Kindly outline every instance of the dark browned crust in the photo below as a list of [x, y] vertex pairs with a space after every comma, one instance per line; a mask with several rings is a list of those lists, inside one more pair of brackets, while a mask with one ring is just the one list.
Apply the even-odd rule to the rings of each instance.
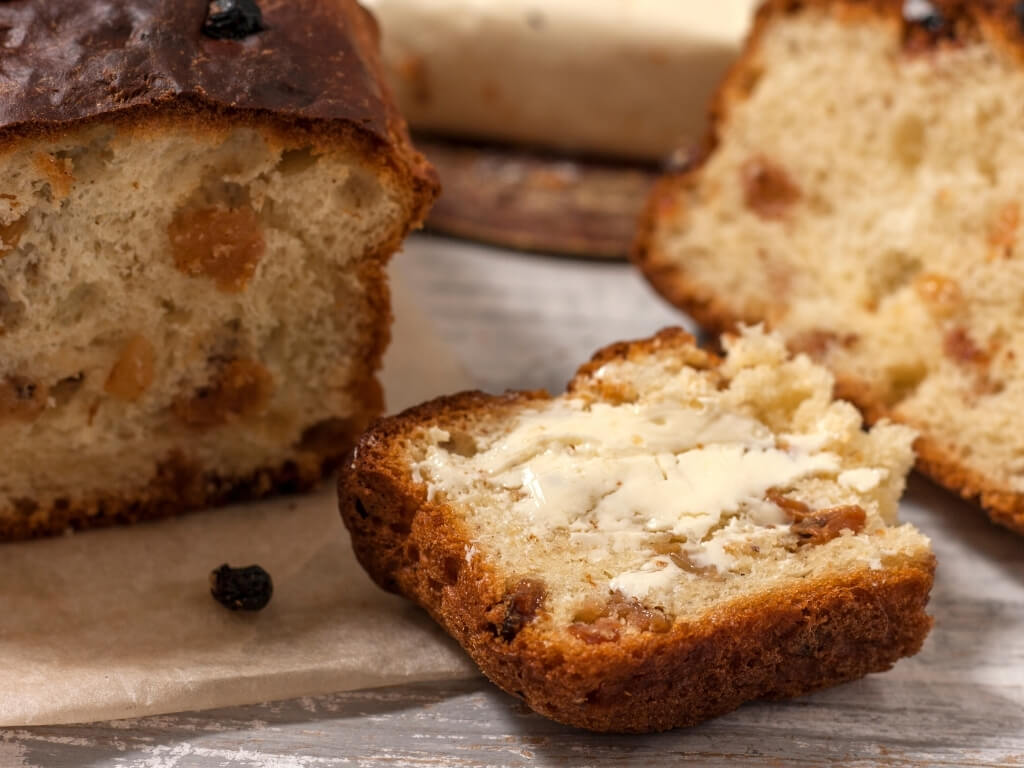
[[553, 155], [532, 151], [417, 137], [417, 144], [440, 174], [444, 190], [425, 223], [429, 230], [520, 250], [589, 257], [625, 258], [629, 252], [639, 214], [657, 173], [649, 166]]
[[[932, 622], [925, 612], [935, 564], [931, 556], [875, 571], [868, 568], [773, 594], [767, 599], [738, 601], [696, 622], [678, 622], [665, 634], [641, 633], [626, 635], [619, 642], [591, 645], [569, 633], [528, 624], [509, 641], [495, 621], [495, 609], [505, 605], [510, 580], [488, 563], [485, 556], [466, 558], [472, 540], [454, 510], [441, 502], [428, 500], [425, 486], [412, 480], [406, 446], [427, 425], [472, 428], [473, 423], [500, 423], [531, 402], [548, 397], [545, 393], [511, 393], [500, 398], [472, 391], [426, 403], [378, 423], [361, 438], [339, 477], [340, 511], [352, 535], [356, 556], [379, 585], [415, 600], [457, 640], [492, 681], [546, 717], [599, 732], [649, 732], [690, 725], [727, 712], [753, 699], [790, 697], [887, 669], [899, 658], [918, 652]], [[591, 373], [607, 361], [677, 350], [681, 359], [715, 366], [717, 358], [695, 348], [690, 337], [677, 329], [637, 343], [614, 345], [602, 351], [574, 378], [574, 387], [586, 389]]]
[[[691, 281], [683, 268], [666, 260], [656, 247], [655, 232], [662, 222], [684, 221], [690, 192], [696, 188], [705, 161], [718, 144], [720, 128], [728, 118], [729, 106], [746, 98], [747, 84], [756, 80], [756, 52], [766, 29], [779, 18], [809, 9], [823, 10], [850, 21], [868, 17], [900, 25], [908, 42], [908, 56], [920, 53], [923, 46], [937, 47], [960, 44], [980, 35], [1024, 59], [1024, 20], [1017, 17], [1011, 0], [937, 0], [933, 2], [947, 22], [943, 34], [927, 35], [904, 20], [900, 0], [769, 0], [760, 9], [744, 50], [717, 91], [710, 109], [710, 126], [696, 164], [680, 172], [666, 175], [657, 182], [641, 218], [631, 257], [659, 294], [693, 316], [702, 327], [717, 333], [732, 332], [741, 324], [770, 323], [770, 317], [746, 315], [719, 293]], [[921, 424], [909, 424], [923, 432], [915, 443], [916, 468], [939, 484], [983, 508], [994, 522], [1024, 535], [1024, 494], [1001, 488], [998, 482], [964, 465], [953, 448], [925, 433]], [[871, 424], [884, 418], [908, 424], [868, 383], [837, 374], [836, 395], [857, 405]]]
[[216, 40], [201, 33], [209, 9], [209, 0], [124, 0], [118, 3], [53, 3], [42, 0], [7, 0], [0, 9], [0, 28], [4, 33], [4, 67], [0, 79], [0, 124], [6, 134], [108, 116], [129, 109], [145, 109], [183, 99], [216, 106], [281, 114], [290, 119], [348, 121], [389, 143], [401, 128], [401, 119], [380, 85], [376, 48], [378, 32], [372, 19], [352, 0], [259, 0], [266, 29], [239, 40]]

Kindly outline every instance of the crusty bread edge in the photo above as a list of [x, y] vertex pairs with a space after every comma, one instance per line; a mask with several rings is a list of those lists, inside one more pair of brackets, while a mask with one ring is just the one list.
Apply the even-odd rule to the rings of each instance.
[[[592, 646], [569, 636], [555, 640], [528, 625], [509, 642], [499, 638], [495, 622], [510, 584], [482, 557], [470, 555], [472, 540], [451, 506], [427, 499], [425, 486], [412, 480], [404, 442], [423, 426], [452, 424], [476, 416], [499, 419], [548, 395], [532, 391], [496, 397], [468, 391], [427, 403], [379, 422], [362, 437], [339, 473], [339, 505], [358, 559], [380, 586], [407, 596], [424, 608], [454, 637], [493, 682], [540, 713], [562, 723], [603, 732], [649, 732], [690, 725], [727, 712], [752, 699], [790, 697], [887, 669], [899, 658], [918, 652], [933, 622], [924, 611], [933, 579], [934, 558], [930, 555], [881, 570], [863, 569], [773, 594], [767, 599], [740, 599], [697, 622], [678, 622], [669, 633], [628, 635], [620, 642]], [[639, 343], [612, 345], [579, 370], [574, 385], [612, 359], [652, 353], [668, 345], [685, 344], [690, 337], [675, 329]], [[699, 352], [712, 365], [715, 356]]]
[[[770, 0], [760, 8], [745, 47], [718, 90], [710, 109], [710, 127], [700, 151], [685, 169], [665, 176], [656, 183], [641, 217], [631, 258], [657, 292], [671, 303], [692, 315], [703, 328], [718, 333], [733, 331], [742, 323], [768, 323], [767, 318], [746, 316], [728, 303], [727, 297], [710, 293], [688, 280], [685, 270], [666, 261], [656, 246], [655, 230], [659, 219], [668, 215], [685, 216], [686, 194], [696, 183], [705, 161], [718, 143], [720, 127], [727, 118], [730, 105], [742, 97], [742, 83], [747, 79], [757, 48], [766, 28], [778, 17], [808, 7], [830, 7], [850, 18], [869, 13], [889, 20], [900, 13], [899, 4], [878, 0], [855, 2], [848, 0]], [[909, 424], [921, 432], [915, 443], [916, 469], [947, 489], [982, 507], [992, 521], [1024, 535], [1024, 494], [1001, 488], [999, 482], [959, 462], [954, 450], [926, 432], [922, 424]], [[999, 44], [1012, 47], [1017, 54], [1024, 57], [1024, 44], [1014, 22], [1009, 19], [1005, 8], [987, 9], [978, 4], [963, 4], [953, 9], [983, 27]], [[907, 423], [891, 411], [866, 382], [836, 374], [836, 395], [857, 404], [870, 424], [885, 418]]]

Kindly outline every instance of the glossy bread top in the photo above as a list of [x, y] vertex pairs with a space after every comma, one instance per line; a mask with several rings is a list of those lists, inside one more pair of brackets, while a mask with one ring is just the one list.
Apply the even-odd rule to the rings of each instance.
[[401, 121], [379, 79], [376, 45], [377, 31], [373, 18], [353, 0], [258, 0], [265, 29], [238, 40], [215, 39], [202, 33], [210, 4], [205, 0], [7, 0], [0, 5], [0, 136], [154, 107], [269, 112], [289, 121], [342, 121], [355, 124], [389, 143], [401, 132]]

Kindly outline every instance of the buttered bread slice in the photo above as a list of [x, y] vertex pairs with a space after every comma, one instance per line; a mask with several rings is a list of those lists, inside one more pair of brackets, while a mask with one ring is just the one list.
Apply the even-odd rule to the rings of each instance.
[[754, 328], [728, 341], [725, 360], [700, 350], [682, 330], [667, 330], [645, 341], [612, 345], [582, 367], [562, 397], [527, 391], [498, 397], [469, 392], [434, 401], [380, 422], [363, 436], [340, 478], [340, 506], [358, 557], [378, 583], [418, 601], [453, 635], [494, 682], [549, 718], [593, 730], [646, 732], [688, 725], [732, 710], [747, 700], [791, 696], [879, 671], [919, 649], [932, 622], [924, 611], [932, 581], [933, 559], [927, 539], [910, 525], [897, 523], [897, 505], [912, 458], [912, 430], [884, 422], [865, 433], [855, 407], [831, 399], [832, 377], [805, 356], [789, 359], [781, 339]]

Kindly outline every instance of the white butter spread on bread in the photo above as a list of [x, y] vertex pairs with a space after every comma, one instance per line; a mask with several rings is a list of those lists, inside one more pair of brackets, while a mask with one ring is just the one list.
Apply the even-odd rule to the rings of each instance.
[[[507, 430], [484, 446], [470, 437], [431, 427], [425, 454], [413, 467], [413, 477], [427, 482], [429, 498], [455, 498], [482, 488], [495, 489], [504, 496], [504, 516], [529, 537], [567, 536], [570, 545], [586, 553], [587, 560], [606, 567], [611, 589], [637, 598], [695, 572], [725, 573], [737, 568], [739, 555], [777, 547], [786, 535], [818, 536], [830, 524], [825, 516], [801, 525], [819, 509], [844, 509], [867, 504], [855, 495], [876, 491], [889, 473], [839, 455], [859, 428], [854, 420], [843, 424], [829, 412], [795, 425], [771, 428], [766, 419], [738, 406], [731, 392], [703, 387], [697, 379], [664, 380], [656, 391], [628, 402], [608, 403], [585, 396], [560, 398], [523, 411]], [[833, 521], [833, 525], [861, 530], [860, 517]], [[757, 334], [739, 344], [753, 348], [766, 340]], [[606, 367], [594, 372], [599, 381], [616, 374]], [[801, 482], [805, 486], [794, 497], [785, 495]], [[629, 559], [628, 554], [646, 551], [644, 557]], [[682, 564], [665, 556], [671, 550]], [[840, 535], [842, 527], [827, 535]]]
[[777, 448], [771, 431], [757, 420], [699, 404], [670, 406], [588, 404], [581, 400], [571, 400], [524, 415], [517, 427], [493, 446], [464, 463], [452, 463], [450, 452], [434, 448], [427, 458], [436, 479], [433, 488], [457, 487], [478, 474], [501, 487], [523, 492], [510, 511], [530, 522], [530, 530], [538, 536], [555, 527], [578, 532], [597, 531], [611, 536], [636, 529], [671, 533], [691, 541], [701, 539], [727, 513], [736, 512], [744, 502], [760, 499], [772, 487], [785, 486], [804, 476], [838, 471], [840, 459], [832, 453]]

